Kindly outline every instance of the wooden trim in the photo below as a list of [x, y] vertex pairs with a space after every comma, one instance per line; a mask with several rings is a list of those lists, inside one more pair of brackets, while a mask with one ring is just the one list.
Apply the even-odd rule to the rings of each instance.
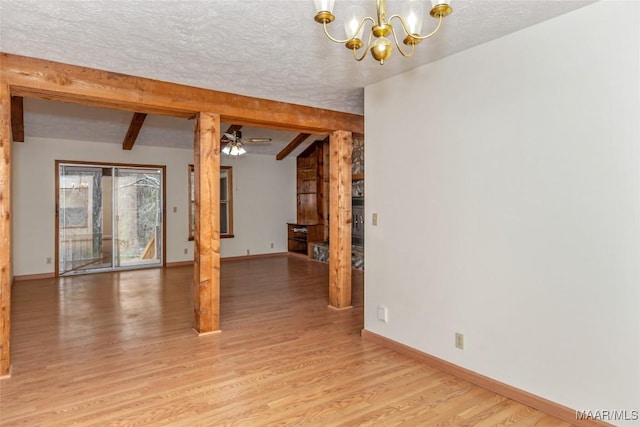
[[14, 276], [13, 279], [14, 282], [25, 281], [44, 279], [49, 279], [54, 278], [56, 277], [55, 272], [50, 272], [52, 273], [46, 273], [34, 274], [26, 275]]
[[303, 258], [307, 260], [311, 260], [316, 262], [320, 262], [308, 256], [308, 253], [296, 252], [290, 251], [292, 252], [287, 252], [288, 257], [289, 256]]
[[234, 192], [233, 179], [233, 171], [232, 166], [220, 166], [221, 172], [223, 169], [227, 171], [228, 180], [227, 187], [227, 199], [229, 208], [228, 217], [228, 233], [220, 234], [220, 238], [234, 238], [234, 216], [233, 211], [234, 201], [234, 197], [233, 190]]
[[123, 142], [123, 150], [132, 150], [143, 124], [146, 118], [147, 114], [135, 112], [133, 116], [129, 127], [126, 135]]
[[352, 266], [351, 247], [351, 223], [352, 219], [351, 204], [352, 185], [351, 176], [352, 150], [352, 137], [351, 132], [343, 131], [334, 131], [330, 138], [330, 189], [329, 193], [330, 203], [329, 213], [330, 217], [329, 230], [329, 305], [338, 308], [343, 308], [351, 305], [351, 270]]
[[[194, 175], [194, 182], [193, 186], [195, 188], [195, 168], [194, 164], [188, 164], [188, 187], [187, 198], [188, 220], [188, 241], [194, 241], [195, 229], [195, 207], [194, 208], [194, 212], [192, 212], [191, 205], [192, 202], [191, 197], [193, 191], [195, 190], [192, 186], [192, 175]], [[192, 231], [192, 223], [194, 223], [193, 234]], [[194, 194], [194, 200], [195, 196]], [[195, 206], [195, 200], [194, 201]]]
[[[228, 183], [229, 209], [229, 225], [228, 229], [231, 233], [220, 233], [220, 239], [234, 238], [234, 226], [233, 203], [234, 194], [233, 193], [234, 189], [233, 184], [233, 170], [232, 166], [220, 166], [220, 169], [228, 170], [228, 175], [229, 179]], [[195, 173], [194, 165], [189, 163], [188, 168], [188, 222], [188, 234], [189, 232], [188, 241], [194, 241], [194, 237], [191, 233], [191, 224], [194, 219], [192, 216], [191, 207], [191, 175]], [[239, 129], [241, 126], [237, 126]]]
[[303, 142], [311, 135], [307, 133], [300, 133], [285, 147], [276, 155], [276, 160], [282, 160], [285, 158]]
[[194, 328], [199, 334], [212, 332], [220, 329], [220, 177], [220, 116], [212, 113], [199, 113], [196, 118], [196, 124], [194, 138], [195, 237], [194, 246]]
[[167, 225], [168, 221], [167, 216], [167, 210], [166, 206], [167, 200], [167, 187], [166, 182], [167, 178], [167, 174], [166, 165], [161, 165], [162, 173], [162, 204], [161, 208], [162, 216], [162, 258], [161, 262], [163, 267], [166, 266], [167, 248]]
[[3, 81], [8, 82], [13, 95], [31, 97], [136, 112], [190, 118], [202, 111], [216, 111], [224, 122], [301, 132], [322, 133], [340, 129], [364, 133], [364, 117], [359, 115], [304, 106], [205, 89], [72, 65], [0, 52], [0, 69]]
[[24, 131], [24, 118], [23, 101], [23, 97], [15, 96], [11, 96], [11, 119], [12, 137], [14, 142], [24, 142], [25, 138]]
[[144, 168], [166, 168], [166, 165], [154, 164], [129, 163], [109, 162], [83, 161], [73, 160], [56, 160], [56, 164], [61, 163], [77, 165], [96, 166], [104, 166], [108, 167], [112, 166], [119, 167]]
[[332, 306], [333, 305], [331, 305], [326, 306], [330, 309], [337, 311], [341, 311], [346, 310], [353, 309], [353, 306], [349, 305], [351, 306], [340, 307], [340, 308]]
[[60, 221], [59, 216], [59, 206], [60, 202], [59, 197], [60, 190], [59, 189], [60, 184], [59, 173], [59, 167], [60, 163], [64, 163], [63, 161], [57, 160], [54, 163], [54, 213], [54, 276], [58, 278], [60, 273], [59, 268], [59, 250], [60, 234], [59, 225]]
[[11, 298], [11, 286], [12, 282], [11, 269], [11, 95], [9, 86], [3, 79], [0, 85], [0, 376], [10, 376], [11, 362], [10, 354]]
[[241, 256], [223, 257], [222, 256], [221, 261], [228, 262], [241, 261], [245, 261], [249, 259], [266, 258], [284, 256], [291, 254], [287, 252], [278, 252], [276, 253], [267, 253], [263, 254], [245, 255]]
[[576, 410], [567, 407], [539, 396], [530, 393], [467, 369], [382, 336], [364, 329], [361, 332], [362, 338], [376, 343], [451, 375], [462, 379], [493, 392], [553, 416], [577, 426], [604, 427], [611, 426], [611, 424], [596, 420], [577, 420], [576, 415]]
[[192, 266], [194, 263], [193, 259], [189, 261], [184, 261], [172, 262], [166, 263], [165, 268], [171, 268], [188, 266]]
[[223, 331], [219, 330], [212, 331], [206, 332], [200, 332], [195, 329], [192, 329], [194, 332], [195, 333], [200, 337], [212, 335], [216, 335], [221, 333]]

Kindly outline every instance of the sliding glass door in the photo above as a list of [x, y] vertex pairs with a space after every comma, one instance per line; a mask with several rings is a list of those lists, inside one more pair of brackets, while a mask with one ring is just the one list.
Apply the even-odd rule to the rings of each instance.
[[58, 163], [58, 275], [162, 265], [163, 199], [163, 168], [104, 165], [86, 165]]
[[58, 196], [58, 264], [59, 274], [64, 274], [69, 272], [108, 268], [112, 268], [110, 209], [105, 213], [105, 204], [108, 210], [111, 204], [110, 195], [105, 198], [105, 187], [110, 187], [105, 177], [110, 177], [111, 169], [99, 167], [67, 165], [59, 165]]
[[114, 199], [115, 203], [114, 234], [116, 241], [114, 259], [115, 266], [120, 267], [124, 266], [129, 267], [139, 265], [159, 265], [161, 261], [162, 223], [162, 208], [161, 190], [162, 176], [161, 171], [156, 169], [130, 168], [114, 168]]

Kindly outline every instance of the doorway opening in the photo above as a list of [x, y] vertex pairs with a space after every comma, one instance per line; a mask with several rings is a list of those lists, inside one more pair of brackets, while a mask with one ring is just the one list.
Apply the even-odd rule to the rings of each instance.
[[56, 161], [56, 276], [139, 268], [158, 267], [164, 265], [164, 238], [165, 230], [164, 211], [164, 192], [165, 166], [84, 163]]

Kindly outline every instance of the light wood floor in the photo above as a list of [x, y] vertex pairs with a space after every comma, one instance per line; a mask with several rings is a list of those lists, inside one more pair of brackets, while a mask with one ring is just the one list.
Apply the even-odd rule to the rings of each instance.
[[283, 256], [222, 263], [221, 320], [223, 333], [199, 338], [192, 330], [191, 267], [123, 272], [18, 282], [13, 289], [13, 377], [0, 381], [0, 424], [4, 426], [104, 425], [255, 426], [309, 425], [314, 426], [402, 425], [407, 426], [566, 426], [570, 425], [424, 365], [359, 337], [363, 324], [362, 273], [354, 272], [354, 310], [338, 311], [327, 309], [327, 265], [296, 257]]

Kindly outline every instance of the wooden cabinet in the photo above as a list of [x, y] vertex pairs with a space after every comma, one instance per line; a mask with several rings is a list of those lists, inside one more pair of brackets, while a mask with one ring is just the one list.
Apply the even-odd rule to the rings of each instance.
[[323, 224], [311, 223], [287, 223], [288, 251], [309, 255], [309, 251], [311, 250], [311, 246], [309, 243], [314, 242], [323, 241], [324, 228]]
[[316, 223], [320, 222], [320, 218], [318, 206], [319, 181], [317, 157], [314, 152], [312, 156], [303, 158], [298, 156], [297, 161], [297, 221], [305, 223]]
[[[328, 162], [325, 162], [325, 158], [328, 158], [329, 150], [329, 144], [327, 139], [317, 141], [312, 144], [303, 152], [297, 158], [296, 186], [297, 200], [297, 216], [296, 221], [300, 223], [321, 224], [328, 224]], [[322, 241], [329, 236], [324, 235]]]
[[328, 170], [329, 140], [327, 138], [313, 143], [297, 157], [296, 179], [297, 213], [296, 223], [287, 223], [288, 243], [288, 251], [309, 255], [312, 249], [310, 243], [326, 241], [328, 237]]

